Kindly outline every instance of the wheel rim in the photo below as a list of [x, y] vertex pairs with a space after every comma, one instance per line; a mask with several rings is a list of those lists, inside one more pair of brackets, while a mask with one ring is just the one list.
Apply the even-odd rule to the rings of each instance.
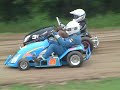
[[74, 65], [78, 65], [80, 62], [80, 57], [77, 55], [72, 55], [70, 59], [71, 64]]
[[90, 44], [86, 41], [83, 41], [82, 44], [83, 44], [85, 49], [87, 49]]
[[25, 69], [28, 67], [28, 63], [26, 61], [22, 61], [20, 64], [20, 68], [24, 70]]

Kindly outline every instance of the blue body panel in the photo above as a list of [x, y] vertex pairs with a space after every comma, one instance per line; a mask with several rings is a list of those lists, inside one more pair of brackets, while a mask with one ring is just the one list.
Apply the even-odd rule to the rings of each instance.
[[[50, 56], [46, 61], [42, 60], [41, 60], [39, 65], [38, 65], [35, 63], [34, 62], [32, 56], [34, 54], [37, 56], [44, 50], [49, 46], [49, 42], [46, 38], [46, 40], [39, 42], [32, 43], [27, 45], [19, 50], [18, 51], [15, 55], [11, 56], [13, 55], [9, 55], [4, 64], [11, 67], [18, 67], [18, 63], [21, 59], [25, 59], [29, 61], [33, 61], [29, 63], [31, 65], [29, 66], [40, 67], [53, 67], [58, 66], [67, 65], [67, 61], [66, 60], [62, 60], [64, 56], [66, 56], [69, 52], [74, 51], [85, 51], [84, 48], [84, 46], [82, 44], [74, 47], [70, 48], [66, 51], [59, 57], [51, 58]], [[88, 48], [86, 52], [86, 58], [85, 56], [84, 60], [88, 60], [89, 59], [91, 55], [90, 48]], [[41, 64], [44, 63], [46, 64]]]
[[61, 63], [59, 58], [58, 57], [55, 59], [55, 63], [51, 63], [50, 64], [51, 60], [49, 57], [46, 61], [47, 63], [48, 64], [44, 65], [41, 64], [44, 60], [42, 60], [40, 61], [40, 65], [35, 65], [35, 67], [53, 67], [58, 66], [62, 66], [62, 63]]
[[[33, 51], [37, 50], [40, 52], [44, 49], [49, 46], [49, 44], [48, 40], [44, 40], [44, 41], [32, 43], [27, 45], [18, 51], [18, 55], [20, 53], [21, 54], [22, 52], [23, 55], [27, 52], [31, 51], [31, 53], [33, 49]], [[36, 53], [38, 53], [37, 51]], [[40, 50], [41, 51], [39, 51], [39, 50]]]
[[[18, 51], [15, 55], [11, 56], [13, 55], [9, 55], [4, 64], [12, 67], [17, 67], [18, 65], [19, 60], [23, 59], [24, 58], [28, 60], [28, 61], [32, 60], [32, 54], [36, 54], [36, 56], [38, 56], [40, 52], [47, 48], [49, 45], [48, 40], [44, 40], [44, 41], [32, 43], [27, 45], [19, 50]], [[16, 56], [20, 56], [16, 59], [14, 59], [14, 58], [18, 57]], [[32, 65], [34, 64], [30, 65], [30, 66], [34, 66]]]

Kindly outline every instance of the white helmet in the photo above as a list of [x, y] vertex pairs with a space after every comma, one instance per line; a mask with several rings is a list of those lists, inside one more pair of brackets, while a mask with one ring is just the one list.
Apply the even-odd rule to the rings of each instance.
[[78, 22], [79, 22], [85, 19], [86, 15], [85, 11], [82, 9], [77, 9], [75, 10], [70, 12], [70, 14], [73, 14], [74, 15], [74, 19]]
[[69, 35], [71, 35], [75, 33], [80, 32], [80, 27], [79, 23], [74, 20], [72, 21], [71, 21], [66, 25], [65, 30], [66, 28], [66, 33]]

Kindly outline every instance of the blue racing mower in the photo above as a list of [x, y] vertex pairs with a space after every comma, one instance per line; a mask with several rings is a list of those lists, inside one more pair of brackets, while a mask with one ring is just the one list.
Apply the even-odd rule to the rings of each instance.
[[[65, 65], [67, 65], [71, 67], [77, 67], [81, 66], [82, 63], [90, 58], [91, 54], [90, 47], [89, 47], [86, 49], [84, 49], [84, 45], [83, 44], [74, 46], [75, 47], [72, 47], [67, 50], [60, 56], [59, 57], [53, 53], [52, 54], [47, 60], [40, 60], [40, 63], [35, 63], [33, 56], [34, 54], [37, 58], [39, 55], [43, 55], [48, 47], [49, 47], [49, 40], [51, 40], [55, 39], [52, 35], [52, 30], [51, 28], [51, 32], [49, 28], [49, 30], [46, 30], [46, 32], [42, 34], [42, 35], [38, 37], [40, 38], [44, 38], [42, 37], [46, 38], [42, 41], [40, 41], [28, 44], [21, 48], [13, 55], [9, 55], [4, 63], [6, 65], [10, 67], [14, 67], [18, 68], [23, 71], [23, 70], [27, 70], [31, 67], [57, 67]], [[48, 32], [50, 32], [49, 34], [45, 34]], [[82, 53], [85, 52], [87, 53]]]

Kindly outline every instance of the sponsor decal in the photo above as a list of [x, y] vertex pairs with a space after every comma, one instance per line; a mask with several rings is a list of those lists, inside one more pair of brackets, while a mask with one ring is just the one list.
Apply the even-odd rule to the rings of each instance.
[[49, 65], [56, 65], [56, 58], [51, 58], [49, 62]]
[[26, 53], [25, 56], [27, 57], [31, 57], [33, 55], [30, 53]]

